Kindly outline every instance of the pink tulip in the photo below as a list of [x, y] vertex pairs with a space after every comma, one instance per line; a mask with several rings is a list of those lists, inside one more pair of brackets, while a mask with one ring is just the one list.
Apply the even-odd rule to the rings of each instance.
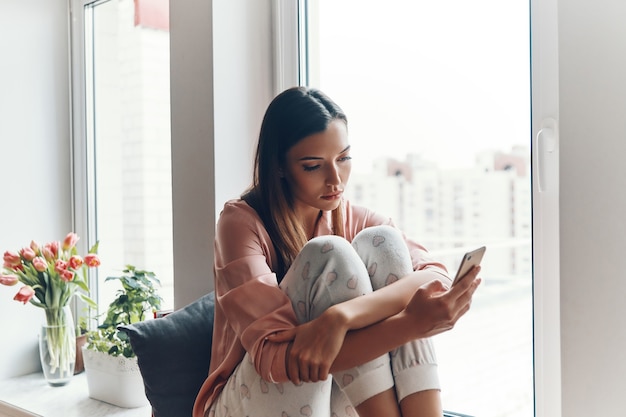
[[33, 240], [30, 244], [30, 248], [36, 253], [38, 254], [40, 250], [40, 247], [38, 243]]
[[18, 277], [15, 275], [6, 275], [0, 274], [0, 284], [7, 286], [12, 286], [18, 283]]
[[62, 274], [66, 269], [67, 271], [68, 264], [67, 262], [59, 259], [55, 262], [55, 266], [54, 268], [57, 273]]
[[36, 254], [34, 250], [29, 247], [27, 247], [20, 250], [20, 256], [24, 259], [28, 261], [32, 261], [36, 256]]
[[5, 262], [3, 266], [5, 269], [15, 271], [24, 271], [24, 267], [22, 264], [14, 266], [10, 265]]
[[47, 268], [47, 263], [45, 259], [41, 257], [35, 257], [32, 262], [32, 263], [34, 267], [37, 271], [42, 272], [46, 270]]
[[59, 251], [59, 242], [54, 242], [46, 243], [44, 246], [43, 250], [43, 254], [46, 259], [49, 260], [57, 259]]
[[23, 286], [14, 297], [14, 300], [22, 302], [25, 304], [30, 301], [33, 297], [35, 293], [34, 289], [32, 287], [28, 286]]
[[43, 247], [42, 250], [42, 254], [46, 260], [51, 260], [55, 259], [55, 257], [51, 250], [49, 248], [45, 247]]
[[87, 254], [84, 259], [85, 264], [86, 264], [90, 267], [96, 267], [100, 266], [100, 260], [97, 254]]
[[71, 268], [75, 270], [81, 267], [83, 263], [83, 259], [79, 256], [78, 255], [74, 255], [69, 259], [68, 263]]
[[75, 246], [75, 245], [79, 239], [78, 235], [73, 232], [69, 232], [71, 233], [68, 233], [63, 242], [62, 248], [65, 252], [66, 251], [70, 249]]
[[19, 265], [21, 265], [21, 259], [19, 254], [11, 251], [6, 251], [4, 254], [3, 259], [5, 268], [6, 267], [13, 268]]
[[68, 270], [62, 270], [64, 271], [60, 272], [61, 279], [66, 282], [69, 282], [73, 280], [75, 275], [76, 274], [72, 271]]

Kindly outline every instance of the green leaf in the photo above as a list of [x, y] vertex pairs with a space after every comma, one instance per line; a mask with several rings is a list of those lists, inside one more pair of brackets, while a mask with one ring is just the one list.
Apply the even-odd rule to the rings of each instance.
[[97, 309], [98, 306], [97, 303], [88, 296], [85, 294], [79, 292], [78, 295], [88, 306], [88, 307], [93, 309]]
[[73, 283], [86, 292], [89, 292], [89, 289], [85, 281], [79, 279], [79, 280], [74, 279], [76, 280], [72, 281]]
[[97, 242], [89, 249], [88, 253], [91, 254], [96, 254], [98, 250], [99, 245], [99, 241], [95, 241]]

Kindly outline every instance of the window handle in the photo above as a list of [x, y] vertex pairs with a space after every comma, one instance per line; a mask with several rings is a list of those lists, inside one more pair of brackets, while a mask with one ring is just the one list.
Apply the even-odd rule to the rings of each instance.
[[539, 192], [544, 192], [548, 191], [553, 187], [555, 179], [559, 174], [553, 170], [558, 169], [557, 159], [558, 155], [557, 151], [558, 145], [558, 123], [553, 119], [549, 118], [543, 120], [540, 129], [537, 134], [535, 148], [536, 148], [537, 168], [537, 174], [538, 188]]

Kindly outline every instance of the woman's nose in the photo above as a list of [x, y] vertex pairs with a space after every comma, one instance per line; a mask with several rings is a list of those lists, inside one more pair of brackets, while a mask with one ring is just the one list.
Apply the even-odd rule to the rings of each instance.
[[326, 182], [327, 180], [327, 185], [337, 185], [341, 183], [341, 180], [339, 168], [336, 164], [330, 164], [329, 167]]

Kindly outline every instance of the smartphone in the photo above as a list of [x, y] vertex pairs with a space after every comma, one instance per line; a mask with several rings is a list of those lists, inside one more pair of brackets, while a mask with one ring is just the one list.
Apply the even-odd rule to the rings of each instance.
[[483, 257], [486, 250], [485, 246], [476, 249], [468, 252], [464, 254], [452, 284], [452, 286], [456, 285], [469, 271], [472, 267], [481, 263]]

